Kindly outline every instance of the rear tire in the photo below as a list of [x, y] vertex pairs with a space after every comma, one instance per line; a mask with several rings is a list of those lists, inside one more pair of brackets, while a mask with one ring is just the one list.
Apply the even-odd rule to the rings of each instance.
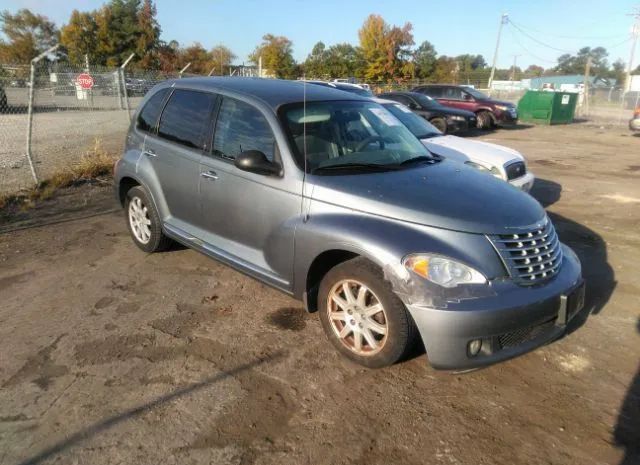
[[437, 117], [430, 120], [430, 123], [434, 126], [441, 132], [446, 135], [448, 128], [446, 120], [446, 119], [439, 117]]
[[381, 269], [369, 260], [358, 257], [335, 266], [324, 277], [321, 282], [318, 297], [318, 305], [322, 326], [329, 340], [342, 355], [359, 364], [371, 368], [378, 368], [391, 365], [404, 358], [414, 346], [417, 331], [415, 324], [402, 302], [392, 290], [390, 283], [384, 279]]
[[160, 217], [150, 197], [141, 186], [135, 186], [127, 192], [125, 200], [125, 216], [128, 230], [135, 244], [142, 250], [148, 253], [159, 252], [165, 250], [170, 246], [172, 242], [162, 231], [162, 225]]
[[494, 127], [493, 119], [491, 113], [487, 111], [481, 111], [477, 113], [477, 129], [490, 129]]

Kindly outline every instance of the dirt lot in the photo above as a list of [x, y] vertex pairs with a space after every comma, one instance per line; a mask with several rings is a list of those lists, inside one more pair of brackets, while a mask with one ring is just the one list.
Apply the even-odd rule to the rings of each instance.
[[121, 212], [114, 212], [110, 189], [96, 185], [73, 189], [1, 228], [23, 228], [0, 236], [0, 463], [131, 464], [483, 464], [640, 464], [640, 287], [638, 283], [640, 256], [640, 139], [623, 130], [607, 131], [582, 125], [502, 130], [480, 137], [522, 150], [540, 179], [533, 194], [549, 208], [562, 239], [574, 247], [581, 258], [589, 286], [587, 308], [566, 338], [517, 359], [465, 375], [431, 370], [424, 354], [385, 370], [366, 370], [342, 359], [326, 341], [316, 315], [305, 315], [301, 304], [195, 252], [177, 247], [164, 254], [144, 255], [129, 240]]

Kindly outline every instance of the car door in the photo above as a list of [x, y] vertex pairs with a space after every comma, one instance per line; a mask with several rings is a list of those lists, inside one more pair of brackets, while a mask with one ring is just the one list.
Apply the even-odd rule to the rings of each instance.
[[240, 170], [234, 164], [235, 157], [243, 151], [256, 150], [263, 152], [270, 161], [279, 161], [279, 151], [271, 125], [260, 109], [246, 101], [222, 95], [217, 115], [211, 151], [200, 161], [200, 182], [203, 228], [203, 239], [229, 262], [283, 290], [291, 290], [294, 241], [294, 222], [300, 216], [302, 199], [300, 193], [290, 191], [284, 177], [258, 174]]
[[216, 96], [209, 93], [183, 89], [174, 89], [162, 111], [156, 132], [148, 134], [145, 139], [143, 153], [150, 160], [159, 185], [160, 185], [168, 216], [162, 220], [185, 231], [190, 232], [199, 219], [200, 213], [198, 185], [200, 170], [200, 160], [206, 147], [205, 143], [206, 135], [210, 126], [212, 112]]

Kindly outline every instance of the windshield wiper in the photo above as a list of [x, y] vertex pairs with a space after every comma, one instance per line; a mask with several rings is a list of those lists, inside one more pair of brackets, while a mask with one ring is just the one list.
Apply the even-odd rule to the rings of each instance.
[[377, 164], [369, 163], [350, 163], [346, 164], [341, 164], [331, 165], [319, 167], [313, 170], [313, 174], [320, 171], [328, 171], [351, 170], [358, 171], [356, 170], [377, 171], [386, 171], [390, 170], [397, 169], [394, 165]]

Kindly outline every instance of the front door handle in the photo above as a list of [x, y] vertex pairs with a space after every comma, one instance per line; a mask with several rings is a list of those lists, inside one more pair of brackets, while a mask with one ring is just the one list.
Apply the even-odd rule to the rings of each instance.
[[147, 149], [143, 152], [145, 156], [151, 157], [155, 157], [157, 156], [155, 151], [151, 149]]
[[216, 172], [211, 170], [210, 171], [202, 172], [201, 171], [201, 176], [208, 179], [212, 179], [214, 180], [218, 179], [218, 176]]

